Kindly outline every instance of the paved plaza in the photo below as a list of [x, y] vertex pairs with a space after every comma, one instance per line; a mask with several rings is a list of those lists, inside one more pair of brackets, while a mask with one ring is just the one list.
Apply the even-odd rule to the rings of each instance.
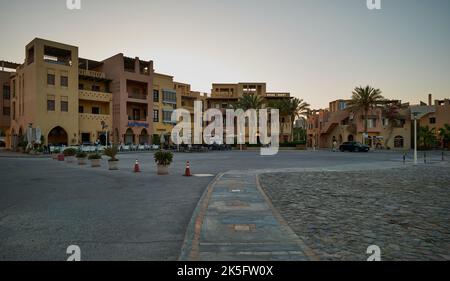
[[[410, 153], [403, 164], [403, 154], [398, 152], [334, 153], [327, 151], [284, 151], [273, 157], [262, 157], [256, 150], [200, 153], [175, 153], [169, 176], [157, 176], [152, 153], [134, 153], [120, 154], [120, 171], [109, 171], [105, 159], [99, 169], [72, 163], [60, 162], [44, 157], [26, 157], [0, 152], [0, 260], [67, 260], [66, 248], [70, 245], [80, 245], [83, 260], [164, 260], [191, 259], [186, 250], [192, 241], [192, 225], [203, 206], [204, 229], [209, 241], [196, 240], [199, 246], [217, 242], [230, 246], [246, 234], [249, 247], [235, 253], [231, 247], [220, 247], [210, 244], [216, 259], [240, 259], [251, 260], [284, 259], [301, 260], [318, 258], [335, 260], [348, 259], [363, 259], [368, 242], [379, 243], [387, 259], [448, 259], [449, 220], [448, 215], [449, 160], [441, 161], [440, 153], [428, 154], [427, 162], [414, 169]], [[338, 231], [341, 218], [346, 223], [352, 223], [353, 234], [341, 233], [351, 241], [341, 240], [333, 247], [328, 247], [337, 239], [330, 230]], [[190, 161], [192, 173], [210, 175], [205, 177], [183, 177], [186, 161]], [[140, 162], [142, 171], [139, 175], [132, 172], [136, 158]], [[203, 253], [200, 246], [196, 259], [215, 258]], [[266, 233], [272, 233], [271, 241], [259, 239]], [[328, 218], [333, 207], [342, 209]], [[363, 188], [376, 185], [375, 193]], [[218, 191], [210, 193], [211, 200], [205, 201], [208, 191]], [[361, 235], [378, 239], [358, 239]], [[232, 236], [221, 228], [239, 234]], [[238, 211], [241, 215], [235, 216], [228, 211]], [[345, 185], [349, 178], [356, 184]], [[352, 196], [366, 200], [359, 203]], [[257, 186], [257, 178], [265, 191]], [[224, 182], [217, 181], [222, 174]], [[242, 192], [232, 192], [237, 187]], [[252, 196], [245, 196], [246, 189]], [[304, 195], [309, 202], [302, 201]], [[365, 194], [356, 196], [357, 192]]]

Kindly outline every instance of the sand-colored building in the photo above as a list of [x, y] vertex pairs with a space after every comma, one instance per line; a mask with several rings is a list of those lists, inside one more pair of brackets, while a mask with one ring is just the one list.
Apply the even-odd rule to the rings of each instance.
[[[368, 136], [364, 138], [365, 121], [361, 112], [354, 112], [348, 108], [348, 100], [340, 100], [332, 101], [327, 109], [312, 111], [307, 120], [307, 124], [308, 146], [318, 148], [331, 148], [334, 141], [337, 141], [338, 145], [348, 141], [356, 141], [363, 142], [363, 138], [367, 144], [373, 148], [387, 148], [400, 150], [409, 149], [411, 146], [411, 117], [410, 110], [407, 105], [399, 106], [399, 114], [395, 121], [390, 120], [381, 108], [376, 108], [369, 111], [367, 118], [368, 128], [367, 130]], [[402, 102], [395, 101], [400, 105]]]
[[[266, 92], [266, 83], [245, 82], [235, 83], [236, 84], [224, 83], [216, 83], [212, 84], [211, 96], [208, 99], [208, 108], [214, 108], [222, 110], [225, 115], [225, 110], [232, 108], [235, 103], [239, 101], [239, 99], [245, 95], [253, 94], [259, 96], [263, 99], [263, 108], [268, 107], [270, 103], [280, 99], [290, 99], [290, 93], [284, 93]], [[291, 138], [293, 130], [293, 121], [290, 116], [280, 116], [280, 142], [288, 142]], [[248, 141], [248, 127], [246, 130], [246, 141]]]
[[2, 90], [2, 95], [0, 99], [0, 147], [9, 147], [10, 135], [11, 109], [11, 95], [15, 93], [11, 93], [11, 78], [15, 73], [15, 69], [20, 65], [12, 62], [0, 61], [0, 86]]

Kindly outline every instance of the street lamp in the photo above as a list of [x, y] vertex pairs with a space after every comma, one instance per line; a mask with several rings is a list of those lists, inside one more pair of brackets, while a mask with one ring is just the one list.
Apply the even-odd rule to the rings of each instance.
[[418, 160], [417, 159], [417, 117], [419, 114], [419, 112], [414, 112], [412, 113], [414, 120], [414, 165], [417, 165]]
[[101, 121], [102, 130], [105, 131], [106, 129], [106, 147], [108, 147], [108, 129], [107, 131], [108, 126], [105, 121]]

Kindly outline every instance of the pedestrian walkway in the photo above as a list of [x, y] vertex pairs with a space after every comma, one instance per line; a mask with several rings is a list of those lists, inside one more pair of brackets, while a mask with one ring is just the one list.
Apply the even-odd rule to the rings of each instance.
[[187, 232], [186, 237], [180, 257], [181, 261], [236, 261], [307, 260], [315, 260], [315, 254], [305, 246], [274, 208], [260, 187], [257, 174], [235, 174], [230, 172], [220, 175], [211, 183], [200, 201], [193, 216]]

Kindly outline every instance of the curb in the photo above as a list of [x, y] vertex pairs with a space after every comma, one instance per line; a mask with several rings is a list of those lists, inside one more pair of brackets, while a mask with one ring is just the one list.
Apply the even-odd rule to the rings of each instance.
[[181, 261], [195, 261], [198, 259], [199, 241], [201, 233], [201, 229], [203, 224], [203, 219], [205, 215], [212, 192], [217, 182], [225, 173], [220, 173], [209, 183], [207, 187], [199, 201], [196, 207], [189, 223], [188, 227], [186, 231], [184, 240], [178, 260]]

